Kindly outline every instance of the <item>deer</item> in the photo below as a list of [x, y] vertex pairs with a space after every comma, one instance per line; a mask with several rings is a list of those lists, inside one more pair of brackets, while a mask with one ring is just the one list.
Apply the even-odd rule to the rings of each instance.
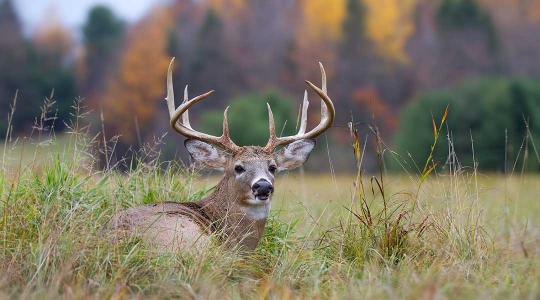
[[168, 252], [200, 250], [209, 247], [215, 240], [229, 248], [238, 248], [250, 251], [255, 249], [262, 237], [271, 206], [271, 200], [275, 191], [274, 178], [277, 173], [298, 168], [306, 162], [315, 145], [315, 139], [331, 127], [335, 117], [335, 109], [332, 101], [327, 93], [326, 74], [323, 65], [319, 63], [322, 80], [321, 89], [309, 81], [305, 82], [321, 99], [321, 119], [317, 126], [307, 132], [308, 92], [304, 92], [299, 128], [296, 135], [277, 137], [272, 109], [267, 102], [269, 129], [269, 138], [266, 146], [238, 146], [232, 140], [229, 133], [227, 112], [230, 107], [225, 108], [221, 136], [215, 136], [197, 131], [190, 125], [189, 108], [211, 95], [213, 90], [190, 99], [188, 97], [188, 86], [184, 90], [184, 97], [181, 105], [175, 109], [174, 91], [172, 79], [173, 58], [170, 63], [167, 74], [167, 93], [166, 100], [172, 129], [187, 138], [184, 143], [194, 165], [199, 167], [223, 171], [223, 176], [210, 194], [197, 202], [163, 202], [126, 209], [115, 214], [111, 220], [112, 228], [129, 235], [136, 235], [159, 250]]

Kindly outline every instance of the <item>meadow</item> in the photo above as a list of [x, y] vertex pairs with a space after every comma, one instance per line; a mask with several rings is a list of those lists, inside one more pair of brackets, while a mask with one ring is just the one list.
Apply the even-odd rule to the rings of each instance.
[[453, 168], [434, 171], [428, 176], [409, 174], [364, 173], [361, 169], [354, 175], [288, 173], [280, 175], [265, 236], [255, 252], [245, 255], [216, 246], [196, 255], [183, 253], [159, 254], [136, 237], [112, 244], [103, 231], [112, 214], [123, 208], [165, 200], [194, 201], [206, 194], [219, 179], [215, 176], [201, 176], [173, 162], [161, 162], [156, 158], [139, 164], [127, 173], [97, 168], [87, 135], [72, 133], [68, 136], [4, 142], [0, 183], [0, 298], [115, 298], [258, 299], [379, 299], [398, 298], [419, 299], [506, 298], [533, 299], [540, 297], [540, 203], [540, 176], [525, 174], [483, 174], [472, 168]]

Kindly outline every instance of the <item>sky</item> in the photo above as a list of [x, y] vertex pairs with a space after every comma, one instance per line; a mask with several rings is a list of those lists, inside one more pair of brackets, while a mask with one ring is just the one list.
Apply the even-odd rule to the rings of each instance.
[[89, 8], [97, 4], [104, 4], [108, 6], [118, 15], [123, 19], [128, 21], [132, 21], [136, 20], [145, 14], [156, 3], [164, 2], [167, 0], [14, 0], [13, 2], [24, 25], [26, 32], [31, 32], [48, 17], [54, 14], [61, 23], [71, 30], [78, 30], [84, 22]]

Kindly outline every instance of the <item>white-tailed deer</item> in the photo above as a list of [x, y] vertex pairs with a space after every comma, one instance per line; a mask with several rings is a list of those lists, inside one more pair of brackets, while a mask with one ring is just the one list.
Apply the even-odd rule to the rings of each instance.
[[[301, 112], [301, 120], [298, 133], [292, 136], [277, 137], [271, 108], [268, 104], [269, 128], [269, 139], [266, 146], [238, 146], [230, 139], [227, 118], [227, 108], [224, 112], [223, 130], [221, 136], [214, 136], [194, 130], [190, 124], [188, 110], [193, 105], [209, 96], [212, 91], [190, 99], [187, 94], [187, 85], [184, 94], [184, 102], [175, 109], [172, 76], [173, 58], [169, 67], [167, 77], [167, 103], [170, 116], [170, 123], [174, 130], [188, 138], [185, 145], [194, 162], [205, 167], [224, 171], [224, 175], [211, 194], [198, 202], [167, 202], [132, 208], [118, 213], [112, 220], [113, 228], [131, 234], [136, 233], [149, 243], [165, 251], [175, 251], [181, 249], [200, 249], [207, 246], [213, 232], [226, 245], [232, 247], [238, 246], [244, 249], [250, 250], [255, 248], [262, 236], [269, 210], [274, 188], [274, 177], [277, 172], [298, 168], [306, 161], [315, 144], [315, 138], [331, 127], [335, 114], [333, 103], [327, 94], [325, 72], [321, 63], [322, 89], [307, 80], [306, 84], [321, 97], [321, 121], [315, 128], [306, 132], [308, 107], [307, 92], [305, 92]], [[278, 145], [284, 147], [275, 152]]]

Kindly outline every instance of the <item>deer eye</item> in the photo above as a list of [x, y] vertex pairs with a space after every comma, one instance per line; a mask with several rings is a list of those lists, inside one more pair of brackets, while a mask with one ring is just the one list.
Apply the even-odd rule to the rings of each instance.
[[237, 174], [241, 174], [241, 173], [245, 172], [245, 168], [240, 165], [236, 165], [234, 169]]
[[268, 169], [273, 175], [276, 171], [277, 169], [277, 167], [275, 165], [270, 165]]

